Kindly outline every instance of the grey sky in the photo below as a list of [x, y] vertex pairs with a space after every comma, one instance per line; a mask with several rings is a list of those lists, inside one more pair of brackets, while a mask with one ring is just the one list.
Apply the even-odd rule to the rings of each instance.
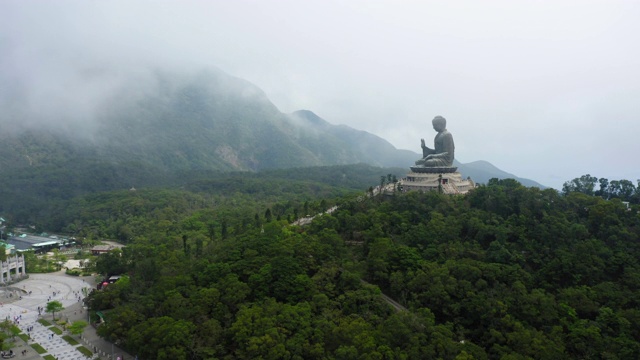
[[[105, 91], [115, 87], [118, 79], [157, 65], [183, 68], [213, 66], [258, 85], [284, 113], [307, 108], [333, 124], [345, 124], [377, 134], [400, 148], [419, 151], [420, 137], [430, 142], [435, 134], [429, 122], [436, 114], [446, 117], [456, 142], [456, 157], [461, 161], [487, 160], [504, 170], [559, 188], [563, 182], [587, 173], [600, 177], [635, 180], [640, 178], [640, 1], [173, 1], [0, 1], [0, 103], [4, 106], [32, 106], [38, 114], [62, 114], [80, 124], [91, 113]], [[29, 95], [12, 102], [4, 95], [18, 88]]]

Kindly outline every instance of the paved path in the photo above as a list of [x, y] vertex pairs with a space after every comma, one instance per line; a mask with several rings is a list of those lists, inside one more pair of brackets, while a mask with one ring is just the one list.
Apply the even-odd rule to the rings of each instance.
[[302, 226], [310, 224], [316, 216], [320, 216], [326, 213], [326, 214], [330, 214], [337, 210], [339, 206], [334, 206], [323, 212], [319, 213], [316, 215], [307, 217], [303, 217], [296, 220], [291, 224], [293, 225]]
[[[75, 348], [82, 345], [96, 353], [93, 358], [110, 359], [113, 353], [114, 359], [119, 356], [124, 359], [134, 359], [131, 355], [126, 354], [111, 344], [98, 337], [94, 328], [90, 324], [84, 331], [78, 345], [71, 345], [60, 336], [54, 333], [38, 322], [38, 307], [45, 308], [48, 301], [56, 300], [62, 303], [65, 309], [60, 313], [56, 313], [56, 319], [62, 318], [70, 322], [82, 319], [88, 322], [88, 314], [82, 303], [85, 291], [91, 291], [94, 287], [92, 279], [68, 276], [61, 272], [50, 274], [30, 274], [28, 279], [18, 282], [8, 289], [0, 289], [0, 319], [8, 319], [20, 321], [17, 325], [25, 334], [29, 334], [32, 340], [42, 346], [48, 352], [40, 355], [16, 336], [16, 346], [13, 350], [16, 354], [16, 359], [43, 359], [44, 355], [50, 354], [60, 360], [84, 360], [89, 359]], [[52, 315], [43, 311], [41, 317], [51, 322]], [[28, 350], [26, 356], [22, 356], [21, 351]], [[33, 327], [32, 331], [27, 331], [28, 327]]]

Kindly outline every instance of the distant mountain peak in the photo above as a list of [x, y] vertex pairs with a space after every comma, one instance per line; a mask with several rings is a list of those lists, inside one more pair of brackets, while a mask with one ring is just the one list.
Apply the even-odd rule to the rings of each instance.
[[332, 124], [323, 119], [313, 112], [309, 110], [303, 109], [302, 110], [298, 110], [292, 113], [291, 112], [291, 116], [303, 120], [316, 126], [328, 126]]
[[504, 179], [509, 178], [513, 178], [525, 186], [531, 187], [546, 188], [546, 186], [540, 184], [533, 180], [519, 177], [515, 175], [502, 170], [489, 162], [484, 160], [478, 160], [463, 164], [456, 161], [453, 162], [458, 166], [458, 171], [462, 173], [464, 177], [469, 176], [477, 183], [487, 183], [492, 178]]
[[479, 168], [490, 169], [494, 171], [502, 171], [494, 165], [487, 161], [483, 160], [477, 160], [465, 164], [466, 166], [475, 168]]

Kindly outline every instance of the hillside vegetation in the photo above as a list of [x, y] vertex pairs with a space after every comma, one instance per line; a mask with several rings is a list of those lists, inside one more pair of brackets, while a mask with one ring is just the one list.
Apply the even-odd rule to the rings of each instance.
[[[50, 204], [93, 193], [134, 188], [181, 186], [188, 179], [222, 172], [266, 170], [365, 163], [374, 166], [402, 168], [402, 176], [419, 156], [414, 152], [397, 149], [381, 137], [342, 125], [333, 125], [308, 110], [287, 114], [280, 112], [260, 89], [248, 82], [214, 69], [193, 73], [183, 73], [157, 70], [139, 78], [131, 78], [114, 88], [113, 93], [103, 94], [101, 105], [94, 105], [91, 112], [74, 112], [72, 103], [59, 108], [70, 108], [63, 114], [43, 114], [43, 119], [31, 118], [18, 121], [29, 114], [21, 114], [18, 107], [12, 110], [12, 122], [0, 122], [0, 214], [15, 214], [19, 222], [41, 223], [51, 216]], [[484, 183], [491, 177], [514, 177], [485, 164], [460, 165], [460, 172]], [[540, 186], [527, 181], [526, 185]]]
[[[123, 280], [89, 296], [90, 309], [103, 311], [107, 320], [97, 331], [144, 359], [357, 359], [631, 359], [640, 357], [640, 256], [640, 217], [637, 206], [629, 209], [618, 198], [609, 200], [576, 192], [560, 195], [556, 191], [524, 187], [512, 180], [493, 180], [466, 196], [412, 193], [370, 198], [357, 193], [306, 206], [315, 212], [337, 202], [339, 210], [316, 218], [309, 227], [288, 226], [288, 220], [272, 207], [232, 226], [211, 220], [229, 207], [191, 211], [188, 198], [181, 208], [161, 208], [137, 213], [135, 229], [140, 229], [122, 251], [99, 258], [98, 267], [105, 273], [128, 273]], [[118, 202], [110, 201], [100, 215], [119, 222], [123, 213], [112, 212]], [[408, 309], [398, 312], [382, 298], [383, 292]], [[102, 200], [93, 198], [81, 207], [97, 211]]]
[[[15, 224], [31, 224], [44, 231], [64, 234], [81, 238], [111, 238], [126, 242], [137, 236], [148, 236], [153, 227], [148, 223], [153, 217], [175, 223], [200, 211], [208, 212], [210, 217], [207, 222], [214, 222], [219, 228], [223, 220], [231, 226], [253, 222], [256, 214], [262, 215], [270, 208], [274, 217], [289, 218], [305, 215], [312, 210], [319, 211], [320, 204], [342, 195], [365, 189], [379, 181], [381, 174], [402, 174], [400, 169], [384, 169], [363, 164], [344, 166], [333, 166], [250, 172], [193, 171], [178, 172], [173, 174], [150, 172], [146, 176], [143, 168], [130, 167], [132, 173], [145, 175], [151, 185], [135, 188], [118, 178], [118, 171], [125, 170], [120, 167], [113, 167], [114, 172], [89, 171], [85, 174], [76, 174], [90, 180], [93, 186], [87, 187], [63, 170], [52, 172], [33, 172], [31, 177], [8, 177], [4, 180], [12, 186], [0, 186], [0, 206], [3, 216]], [[112, 187], [120, 190], [108, 191]]]

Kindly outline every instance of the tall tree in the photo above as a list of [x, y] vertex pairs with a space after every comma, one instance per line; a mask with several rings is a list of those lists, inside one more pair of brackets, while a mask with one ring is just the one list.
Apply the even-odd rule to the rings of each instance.
[[221, 236], [223, 239], [227, 239], [228, 235], [228, 227], [227, 220], [225, 219], [222, 220], [221, 232]]
[[599, 181], [599, 190], [595, 194], [605, 199], [609, 199], [609, 195], [608, 190], [609, 180], [606, 178], [601, 178], [597, 181]]
[[78, 321], [73, 322], [71, 326], [70, 325], [68, 329], [70, 333], [74, 335], [78, 335], [82, 333], [88, 324], [87, 322], [82, 320], [78, 320]]
[[55, 313], [61, 311], [65, 309], [62, 303], [56, 300], [47, 303], [45, 310], [48, 313], [52, 313], [52, 317], [54, 321], [55, 319]]
[[594, 195], [595, 185], [599, 178], [589, 175], [591, 174], [587, 174], [582, 176], [579, 178], [575, 178], [572, 180], [564, 183], [562, 191], [565, 196], [571, 192], [578, 192], [583, 193], [589, 195]]

